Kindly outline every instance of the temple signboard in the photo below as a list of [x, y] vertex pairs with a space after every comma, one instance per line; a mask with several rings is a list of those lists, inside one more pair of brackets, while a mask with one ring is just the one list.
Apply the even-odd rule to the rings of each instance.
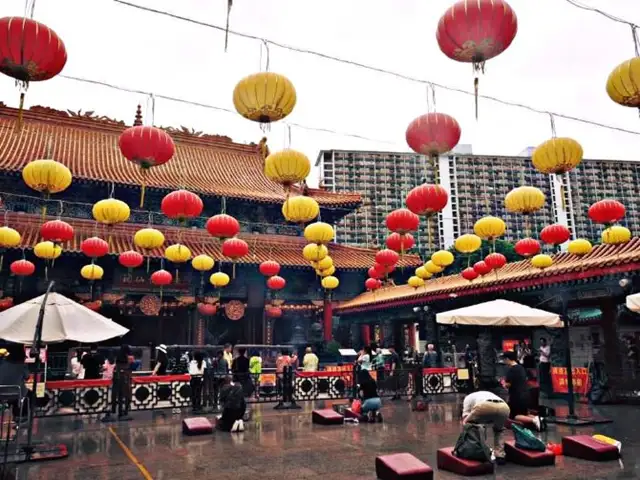
[[[152, 292], [159, 291], [159, 287], [151, 283], [150, 276], [143, 268], [139, 270], [134, 270], [130, 272], [126, 271], [117, 271], [114, 276], [113, 289], [128, 292]], [[174, 282], [169, 285], [163, 287], [163, 292], [187, 292], [191, 290], [190, 274], [181, 274], [178, 278], [178, 282]]]

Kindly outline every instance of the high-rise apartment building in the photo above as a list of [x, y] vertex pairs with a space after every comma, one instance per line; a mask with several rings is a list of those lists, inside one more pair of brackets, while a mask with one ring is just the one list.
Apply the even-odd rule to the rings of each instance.
[[[324, 150], [320, 152], [316, 165], [320, 167], [321, 185], [334, 192], [357, 191], [363, 195], [363, 204], [360, 209], [344, 218], [336, 227], [337, 240], [346, 244], [371, 247], [382, 246], [388, 232], [383, 221], [390, 211], [404, 206], [404, 199], [409, 190], [425, 181], [441, 183], [450, 193], [450, 202], [431, 227], [432, 247], [428, 247], [428, 235], [424, 218], [416, 239], [419, 251], [423, 254], [432, 249], [450, 247], [457, 236], [472, 231], [475, 221], [485, 215], [495, 215], [504, 219], [508, 227], [505, 240], [515, 241], [528, 235], [536, 237], [544, 226], [553, 223], [562, 223], [568, 226], [574, 236], [598, 241], [602, 226], [594, 225], [589, 219], [587, 213], [589, 206], [600, 199], [615, 198], [627, 206], [627, 214], [622, 223], [634, 233], [640, 232], [640, 161], [585, 160], [571, 173], [563, 175], [546, 175], [534, 170], [530, 158], [531, 148], [514, 157], [473, 155], [470, 146], [463, 145], [451, 154], [439, 157], [437, 175], [425, 156], [409, 153]], [[545, 207], [529, 217], [505, 212], [504, 196], [518, 185], [532, 185], [542, 190], [548, 199]]]

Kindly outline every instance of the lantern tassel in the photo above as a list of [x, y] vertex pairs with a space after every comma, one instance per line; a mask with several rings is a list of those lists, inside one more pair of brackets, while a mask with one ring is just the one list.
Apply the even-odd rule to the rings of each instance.
[[474, 87], [475, 107], [475, 117], [477, 121], [478, 119], [478, 115], [479, 109], [478, 105], [479, 87], [479, 78], [477, 75], [474, 79]]
[[0, 271], [2, 271], [3, 266], [4, 254], [0, 255]]
[[235, 260], [232, 264], [232, 278], [235, 279], [236, 275], [236, 267]]
[[227, 52], [228, 42], [229, 31], [230, 17], [230, 13], [232, 8], [233, 0], [228, 0], [227, 13], [226, 19], [225, 38], [225, 53]]
[[19, 133], [22, 129], [23, 125], [23, 113], [24, 109], [25, 93], [21, 92], [20, 96], [18, 114], [16, 126], [15, 131]]
[[179, 282], [179, 270], [180, 269], [176, 268], [175, 273], [175, 284], [178, 284]]
[[150, 269], [150, 256], [147, 256], [146, 269], [147, 274], [149, 273]]
[[143, 168], [142, 169], [142, 178], [141, 187], [140, 204], [140, 208], [143, 208], [145, 199], [146, 185], [146, 179], [147, 169]]

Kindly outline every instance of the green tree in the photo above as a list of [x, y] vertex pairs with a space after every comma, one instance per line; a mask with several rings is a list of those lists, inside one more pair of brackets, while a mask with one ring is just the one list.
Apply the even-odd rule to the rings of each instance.
[[[482, 247], [471, 255], [465, 255], [456, 251], [454, 247], [450, 247], [449, 251], [454, 254], [455, 260], [453, 264], [445, 270], [445, 275], [452, 275], [460, 273], [461, 271], [479, 261], [484, 259], [488, 254], [493, 253], [493, 242], [486, 241], [482, 241]], [[495, 240], [495, 252], [503, 254], [509, 263], [512, 262], [521, 260], [522, 258], [515, 252], [513, 244], [507, 241], [501, 240]]]

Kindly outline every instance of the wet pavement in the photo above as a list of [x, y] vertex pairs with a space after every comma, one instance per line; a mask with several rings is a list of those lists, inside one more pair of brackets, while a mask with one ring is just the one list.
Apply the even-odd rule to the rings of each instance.
[[[132, 422], [104, 425], [95, 418], [74, 419], [70, 417], [39, 419], [36, 426], [36, 438], [41, 441], [67, 444], [70, 458], [50, 462], [19, 466], [16, 479], [56, 480], [203, 479], [213, 478], [220, 480], [245, 478], [274, 479], [314, 479], [347, 480], [375, 478], [374, 460], [377, 455], [398, 452], [409, 452], [434, 467], [438, 479], [463, 478], [435, 469], [437, 448], [453, 445], [459, 433], [460, 402], [462, 397], [441, 397], [431, 405], [428, 412], [411, 412], [407, 401], [386, 401], [383, 409], [385, 423], [336, 426], [311, 425], [312, 404], [307, 403], [298, 411], [274, 411], [272, 405], [256, 406], [246, 431], [240, 434], [220, 433], [196, 437], [185, 437], [181, 430], [181, 420], [186, 414], [161, 416], [138, 412]], [[535, 475], [536, 479], [571, 479], [640, 478], [640, 408], [628, 406], [609, 406], [589, 411], [613, 418], [615, 423], [578, 428], [550, 425], [549, 431], [542, 434], [545, 441], [558, 442], [562, 436], [578, 433], [601, 433], [623, 441], [623, 462], [594, 463], [559, 456], [555, 467], [530, 468], [511, 465], [497, 467], [495, 476], [478, 478], [514, 479], [526, 475]], [[590, 413], [582, 405], [580, 413]]]

